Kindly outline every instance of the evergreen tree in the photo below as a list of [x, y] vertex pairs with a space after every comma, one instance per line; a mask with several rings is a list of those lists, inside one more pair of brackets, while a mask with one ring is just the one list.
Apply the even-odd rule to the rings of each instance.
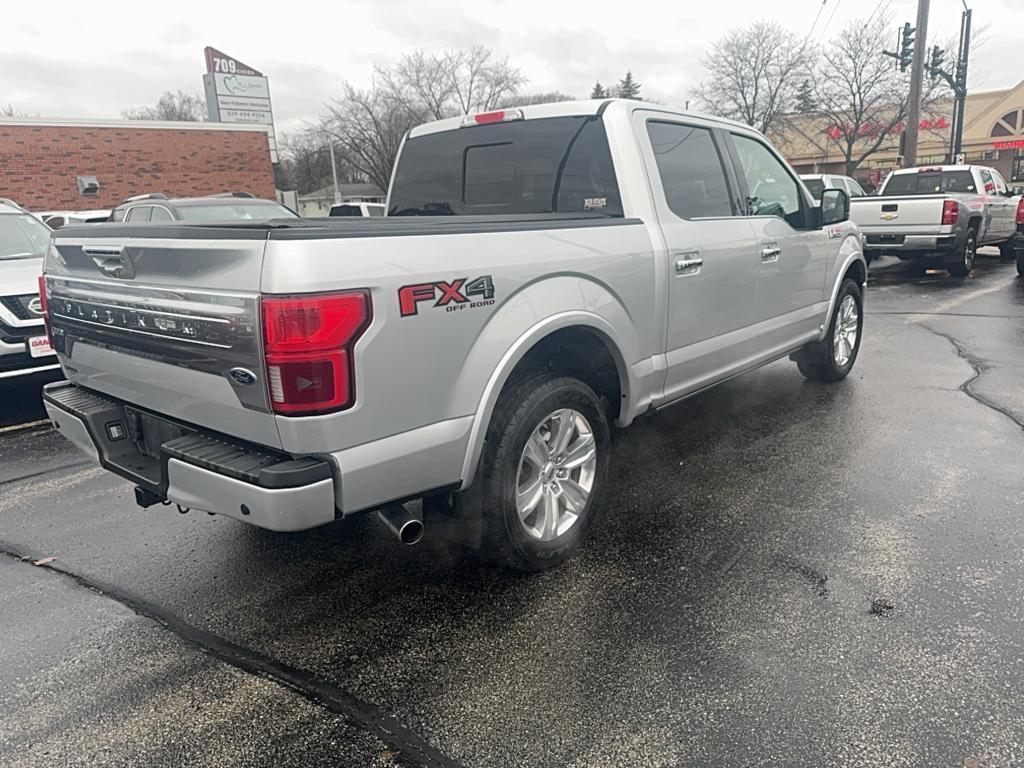
[[594, 85], [590, 95], [590, 99], [602, 99], [609, 97], [609, 92], [598, 80]]
[[636, 81], [633, 77], [631, 70], [629, 70], [620, 82], [617, 91], [618, 98], [637, 100], [641, 99], [641, 84]]
[[795, 109], [798, 114], [811, 114], [817, 111], [818, 105], [814, 97], [813, 89], [810, 84], [809, 80], [805, 79], [798, 88], [795, 96], [796, 100]]

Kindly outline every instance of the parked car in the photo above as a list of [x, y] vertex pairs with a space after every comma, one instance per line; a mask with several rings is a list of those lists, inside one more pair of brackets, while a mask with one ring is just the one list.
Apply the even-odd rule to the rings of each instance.
[[998, 246], [1004, 258], [1013, 258], [1013, 241], [1016, 231], [1015, 218], [1020, 198], [1015, 196], [995, 169], [974, 165], [960, 165], [898, 169], [889, 175], [878, 195], [853, 200], [851, 215], [863, 233], [865, 252], [870, 255], [893, 254], [904, 260], [915, 260], [922, 269], [928, 266], [944, 267], [954, 276], [966, 276], [973, 267], [977, 249], [981, 246]]
[[69, 381], [46, 389], [45, 405], [60, 432], [134, 485], [141, 506], [167, 501], [276, 530], [302, 530], [375, 509], [401, 540], [412, 544], [423, 532], [423, 517], [404, 502], [422, 498], [427, 522], [498, 562], [523, 569], [542, 569], [565, 560], [593, 525], [608, 482], [611, 430], [763, 364], [789, 356], [808, 380], [835, 383], [850, 374], [860, 348], [866, 268], [844, 190], [828, 190], [818, 206], [770, 142], [747, 125], [630, 100], [548, 104], [444, 120], [413, 128], [400, 147], [385, 218], [226, 223], [212, 227], [111, 226], [57, 231], [45, 268], [50, 328]]
[[23, 208], [8, 201], [0, 203], [0, 379], [8, 379], [58, 369], [59, 364], [51, 348], [44, 323], [43, 308], [39, 293], [39, 286], [43, 257], [48, 245], [51, 232], [49, 228]]
[[51, 211], [37, 212], [33, 214], [52, 229], [58, 229], [66, 225], [90, 223], [100, 223], [108, 221], [111, 213], [111, 209], [99, 210], [75, 211]]
[[253, 197], [247, 193], [226, 193], [203, 197], [181, 198], [169, 198], [161, 193], [152, 193], [128, 198], [112, 210], [109, 221], [134, 223], [188, 221], [266, 220], [280, 218], [292, 218], [298, 215], [278, 202]]
[[802, 174], [800, 177], [815, 199], [820, 201], [823, 191], [828, 188], [842, 189], [847, 192], [850, 198], [862, 197], [867, 194], [856, 180], [848, 176], [829, 174]]
[[353, 202], [347, 203], [340, 203], [332, 205], [329, 212], [329, 217], [376, 217], [385, 215], [386, 206], [381, 203]]

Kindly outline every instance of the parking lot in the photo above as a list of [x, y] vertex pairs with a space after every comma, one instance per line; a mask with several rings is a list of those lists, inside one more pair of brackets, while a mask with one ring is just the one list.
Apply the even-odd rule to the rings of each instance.
[[5, 429], [0, 434], [0, 590], [5, 596], [0, 632], [0, 763], [12, 765], [535, 766], [1013, 766], [1024, 762], [1024, 531], [1021, 474], [1024, 434], [1024, 287], [1013, 266], [989, 255], [962, 281], [938, 271], [919, 278], [892, 258], [872, 267], [862, 354], [851, 378], [836, 387], [811, 384], [786, 360], [742, 376], [617, 434], [605, 520], [587, 546], [565, 567], [532, 577], [491, 569], [429, 532], [420, 546], [402, 548], [368, 515], [297, 535], [272, 534], [217, 517], [134, 507], [131, 485], [99, 469], [45, 425], [10, 428], [42, 417], [32, 386], [4, 386]]

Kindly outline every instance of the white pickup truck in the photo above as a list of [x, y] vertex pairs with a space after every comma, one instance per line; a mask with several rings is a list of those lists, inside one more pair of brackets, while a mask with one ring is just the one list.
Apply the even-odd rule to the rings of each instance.
[[890, 254], [905, 260], [915, 260], [921, 269], [931, 266], [945, 268], [954, 276], [965, 277], [973, 267], [977, 249], [981, 246], [998, 246], [1004, 258], [1014, 258], [1013, 240], [1016, 235], [1018, 210], [1024, 203], [1021, 197], [1015, 196], [995, 169], [974, 165], [957, 165], [902, 169], [892, 172], [876, 195], [853, 199], [851, 206], [851, 217], [860, 228], [864, 239], [864, 250], [869, 262], [877, 255]]
[[440, 121], [413, 129], [403, 143], [390, 186], [387, 217], [216, 223], [106, 224], [58, 230], [45, 261], [46, 309], [53, 342], [69, 381], [47, 388], [45, 406], [60, 432], [133, 485], [140, 505], [171, 503], [278, 530], [300, 530], [375, 509], [403, 542], [417, 541], [425, 520], [499, 562], [530, 570], [564, 561], [592, 527], [606, 489], [611, 429], [756, 367], [789, 355], [811, 381], [838, 382], [852, 370], [860, 347], [866, 267], [845, 191], [827, 189], [820, 206], [765, 138], [745, 125], [633, 101], [611, 100], [543, 105]]

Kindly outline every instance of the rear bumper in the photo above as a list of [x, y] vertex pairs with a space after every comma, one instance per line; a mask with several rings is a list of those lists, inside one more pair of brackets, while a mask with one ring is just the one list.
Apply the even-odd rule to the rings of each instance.
[[909, 235], [877, 234], [865, 233], [863, 239], [864, 250], [869, 250], [891, 252], [897, 255], [901, 252], [927, 252], [944, 251], [952, 249], [957, 245], [957, 238], [956, 234], [938, 235]]
[[[44, 388], [44, 406], [58, 431], [108, 470], [127, 479], [143, 491], [137, 497], [231, 517], [256, 526], [277, 531], [299, 531], [319, 526], [335, 519], [334, 481], [330, 464], [318, 458], [296, 458], [141, 412], [121, 401], [77, 387], [69, 382], [60, 382]], [[140, 443], [148, 446], [146, 453], [139, 449]]]

